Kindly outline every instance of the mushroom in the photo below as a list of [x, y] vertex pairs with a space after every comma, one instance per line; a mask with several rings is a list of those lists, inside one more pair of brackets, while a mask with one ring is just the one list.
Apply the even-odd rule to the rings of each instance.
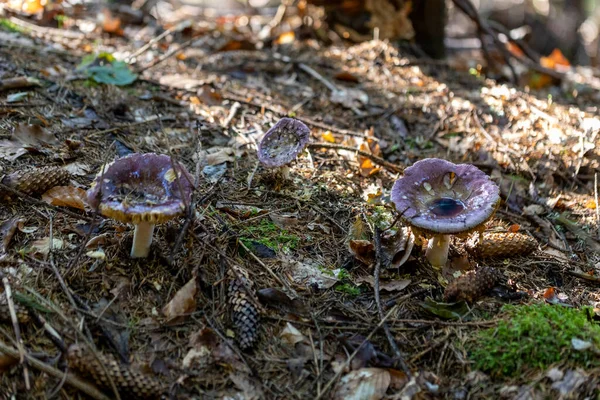
[[142, 258], [148, 256], [155, 225], [169, 220], [180, 215], [184, 212], [186, 205], [190, 203], [193, 187], [192, 178], [183, 165], [177, 162], [174, 170], [170, 156], [151, 153], [143, 154], [134, 153], [104, 166], [98, 174], [87, 193], [88, 201], [91, 207], [104, 216], [118, 221], [135, 224], [133, 243], [130, 255], [133, 258]]
[[432, 158], [419, 161], [405, 170], [404, 176], [396, 181], [392, 189], [391, 198], [404, 221], [411, 226], [415, 234], [430, 238], [425, 256], [434, 267], [444, 266], [448, 258], [448, 251], [451, 235], [465, 236], [474, 231], [482, 232], [485, 224], [493, 215], [500, 201], [499, 188], [486, 174], [473, 165], [465, 164], [454, 164], [445, 160]]
[[289, 178], [289, 165], [304, 149], [309, 142], [310, 134], [310, 129], [302, 122], [298, 120], [290, 118], [281, 118], [274, 126], [269, 129], [261, 141], [258, 147], [258, 158], [261, 164], [268, 168], [275, 168], [279, 167], [285, 180]]

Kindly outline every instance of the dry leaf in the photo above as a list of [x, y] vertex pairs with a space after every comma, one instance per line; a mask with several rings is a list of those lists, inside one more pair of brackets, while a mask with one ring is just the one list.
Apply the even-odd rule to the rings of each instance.
[[17, 229], [18, 225], [23, 223], [25, 220], [17, 217], [8, 220], [4, 222], [0, 225], [0, 236], [1, 240], [0, 245], [0, 254], [6, 252], [15, 233]]
[[[47, 255], [50, 251], [50, 238], [46, 237], [35, 241], [31, 243], [32, 251], [33, 249], [34, 254]], [[61, 250], [64, 246], [64, 241], [57, 238], [53, 238], [53, 244], [52, 248], [55, 250]]]
[[284, 343], [292, 347], [298, 343], [303, 342], [306, 338], [298, 329], [294, 327], [291, 323], [287, 322], [286, 326], [279, 335], [283, 343]]
[[235, 160], [234, 155], [234, 149], [230, 148], [223, 148], [212, 153], [206, 155], [206, 163], [211, 166], [221, 164], [225, 162], [232, 162]]
[[350, 251], [356, 259], [367, 265], [372, 264], [375, 260], [375, 247], [370, 240], [351, 240], [348, 242]]
[[110, 33], [118, 35], [123, 35], [123, 30], [121, 27], [121, 22], [120, 18], [113, 16], [111, 12], [108, 8], [104, 8], [102, 12], [99, 17], [101, 26], [104, 32]]
[[560, 70], [560, 67], [569, 67], [570, 63], [566, 57], [562, 53], [558, 48], [555, 48], [549, 56], [540, 58], [540, 64], [545, 67], [551, 69]]
[[294, 214], [270, 214], [269, 216], [272, 221], [277, 227], [281, 229], [286, 230], [297, 225], [299, 222], [298, 216]]
[[320, 266], [319, 262], [312, 262], [306, 259], [302, 262], [296, 260], [291, 258], [285, 260], [287, 270], [289, 272], [294, 283], [297, 284], [309, 287], [315, 286], [319, 289], [324, 290], [330, 288], [338, 282], [339, 280], [325, 273]]
[[[402, 290], [408, 286], [411, 282], [411, 280], [394, 280], [389, 282], [380, 282], [380, 290], [384, 290], [389, 292]], [[374, 277], [371, 275], [365, 275], [367, 276], [362, 276], [355, 280], [357, 284], [362, 283], [368, 283], [371, 287], [375, 287]]]
[[42, 195], [42, 200], [52, 205], [59, 206], [76, 208], [85, 211], [87, 204], [87, 197], [86, 192], [82, 189], [70, 186], [56, 186], [49, 190]]
[[355, 83], [359, 83], [360, 80], [357, 76], [350, 73], [346, 71], [344, 71], [335, 75], [334, 78], [338, 80]]
[[195, 311], [197, 305], [195, 297], [198, 289], [196, 277], [192, 277], [175, 295], [167, 305], [161, 310], [169, 322], [174, 322]]
[[89, 166], [86, 164], [79, 162], [74, 162], [66, 165], [63, 168], [68, 171], [71, 175], [76, 176], [85, 176], [89, 174], [91, 170]]
[[55, 136], [51, 133], [47, 131], [40, 125], [26, 124], [18, 124], [14, 129], [12, 137], [25, 145], [24, 147], [35, 147], [41, 144], [49, 144], [54, 145], [59, 143]]
[[519, 231], [520, 227], [520, 225], [518, 224], [512, 224], [508, 229], [507, 231], [513, 233], [517, 233]]
[[391, 380], [390, 374], [387, 370], [378, 368], [364, 368], [350, 372], [341, 378], [333, 396], [333, 400], [378, 400], [383, 398], [390, 384]]

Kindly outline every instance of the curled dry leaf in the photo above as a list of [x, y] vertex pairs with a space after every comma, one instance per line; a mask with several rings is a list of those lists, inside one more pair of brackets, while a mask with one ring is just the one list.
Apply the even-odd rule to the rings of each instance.
[[162, 312], [167, 319], [168, 323], [172, 323], [181, 320], [187, 315], [195, 311], [197, 304], [195, 299], [198, 288], [196, 280], [196, 277], [192, 277], [182, 288], [178, 290], [174, 297], [171, 300], [162, 310]]
[[0, 141], [0, 158], [10, 161], [13, 161], [29, 151], [40, 151], [44, 145], [53, 145], [58, 144], [58, 141], [53, 134], [45, 130], [41, 125], [20, 124], [16, 126], [10, 139]]
[[85, 211], [86, 207], [88, 207], [87, 200], [87, 196], [85, 190], [71, 186], [56, 186], [42, 194], [42, 200], [52, 205], [76, 208]]
[[298, 329], [288, 322], [285, 327], [280, 334], [280, 339], [281, 337], [282, 342], [292, 347], [301, 342], [305, 340], [306, 338]]
[[364, 368], [354, 371], [352, 371], [342, 377], [337, 387], [333, 396], [333, 400], [377, 400], [383, 398], [390, 384], [391, 380], [390, 374], [387, 370], [378, 368]]
[[273, 214], [275, 213], [269, 215], [272, 222], [278, 227], [285, 230], [297, 225], [299, 222], [298, 216], [295, 214]]
[[305, 315], [308, 313], [306, 305], [298, 298], [294, 299], [290, 298], [287, 294], [280, 290], [275, 288], [265, 288], [259, 290], [257, 293], [259, 300], [266, 305], [282, 311], [294, 314]]

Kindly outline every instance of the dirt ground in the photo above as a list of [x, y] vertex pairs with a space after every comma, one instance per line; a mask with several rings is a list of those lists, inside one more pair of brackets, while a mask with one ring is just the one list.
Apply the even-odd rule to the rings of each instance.
[[[314, 38], [277, 39], [260, 49], [251, 49], [244, 34], [229, 31], [206, 20], [172, 33], [129, 62], [139, 78], [128, 86], [93, 83], [78, 66], [86, 53], [105, 51], [123, 60], [161, 33], [144, 25], [127, 27], [124, 36], [62, 28], [5, 26], [0, 32], [0, 78], [29, 77], [39, 81], [32, 86], [1, 91], [0, 175], [50, 166], [69, 170], [70, 178], [54, 196], [70, 205], [51, 205], [47, 195], [6, 192], [0, 209], [4, 303], [0, 304], [0, 392], [7, 398], [107, 398], [147, 397], [248, 399], [253, 398], [311, 399], [320, 398], [523, 398], [591, 398], [598, 393], [600, 374], [596, 363], [580, 364], [567, 358], [542, 368], [528, 367], [511, 377], [478, 370], [469, 355], [473, 337], [508, 318], [501, 306], [549, 303], [598, 308], [600, 256], [598, 208], [594, 181], [600, 173], [598, 92], [558, 84], [535, 91], [493, 81], [473, 70], [458, 70], [448, 63], [408, 57], [388, 42], [376, 40], [354, 45], [325, 45]], [[535, 251], [494, 259], [465, 256], [461, 240], [454, 241], [448, 266], [440, 270], [430, 267], [418, 245], [399, 267], [381, 269], [379, 283], [373, 278], [376, 259], [349, 246], [361, 229], [371, 241], [375, 227], [390, 225], [397, 217], [388, 195], [401, 170], [419, 160], [432, 157], [473, 164], [491, 176], [501, 189], [502, 203], [486, 230], [522, 233], [538, 240]], [[196, 178], [192, 212], [157, 227], [148, 259], [130, 259], [133, 227], [95, 214], [80, 198], [105, 163], [134, 152], [170, 154]], [[310, 126], [313, 143], [328, 143], [328, 148], [313, 145], [294, 163], [288, 180], [258, 165], [255, 147], [264, 133], [279, 119], [290, 114]], [[467, 304], [441, 305], [445, 286], [466, 270], [491, 266], [503, 272], [506, 284]], [[383, 329], [374, 292], [375, 283], [380, 284], [382, 311], [397, 352]], [[396, 168], [356, 153], [358, 148], [392, 163]], [[575, 384], [547, 373], [578, 374]], [[407, 251], [403, 240], [392, 255], [401, 258]], [[251, 345], [239, 346], [245, 337]]]

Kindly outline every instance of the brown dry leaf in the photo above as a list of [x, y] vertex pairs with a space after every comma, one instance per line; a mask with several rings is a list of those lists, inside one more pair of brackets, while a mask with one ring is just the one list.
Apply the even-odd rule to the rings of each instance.
[[[31, 243], [31, 247], [34, 253], [34, 254], [47, 255], [50, 251], [51, 244], [50, 243], [50, 238], [46, 237], [35, 241]], [[61, 250], [64, 246], [64, 241], [57, 238], [53, 238], [53, 243], [52, 248], [56, 250]]]
[[80, 188], [69, 186], [56, 186], [42, 194], [42, 200], [49, 204], [64, 207], [70, 207], [86, 211], [85, 210], [88, 205], [86, 191]]
[[36, 14], [42, 12], [44, 9], [44, 4], [47, 2], [40, 0], [9, 0], [7, 3], [7, 7], [13, 10], [27, 14]]
[[359, 83], [360, 81], [358, 77], [357, 76], [346, 71], [342, 71], [334, 76], [335, 79], [343, 81], [355, 83]]
[[556, 303], [557, 301], [556, 291], [554, 287], [550, 287], [544, 292], [543, 296], [546, 301], [550, 303]]
[[[375, 165], [369, 158], [357, 154], [357, 159], [359, 163], [360, 167], [360, 172], [363, 177], [367, 177], [372, 175], [380, 171], [380, 168]], [[377, 155], [378, 151], [380, 154], [379, 146], [375, 145], [376, 147], [374, 152], [367, 142], [363, 142], [360, 146], [360, 150]]]
[[0, 353], [0, 373], [2, 373], [7, 372], [10, 368], [19, 363], [19, 359], [18, 358], [14, 358], [4, 353]]
[[15, 233], [18, 227], [18, 225], [23, 223], [24, 219], [16, 217], [3, 222], [0, 226], [0, 236], [1, 240], [0, 245], [0, 254], [6, 252]]
[[227, 162], [233, 162], [235, 159], [235, 153], [233, 148], [223, 148], [215, 151], [211, 153], [206, 155], [206, 163], [211, 166], [221, 164]]
[[30, 151], [40, 150], [44, 145], [51, 144], [57, 144], [58, 142], [54, 135], [48, 132], [42, 127], [38, 125], [20, 124], [16, 126], [10, 139], [0, 141], [0, 158], [10, 161], [13, 161]]
[[269, 216], [272, 222], [280, 229], [287, 230], [294, 226], [298, 225], [299, 221], [297, 214], [270, 214]]
[[104, 32], [105, 32], [121, 36], [123, 34], [123, 30], [121, 26], [121, 22], [120, 18], [113, 16], [111, 11], [107, 8], [104, 8], [101, 15], [99, 17], [101, 26]]
[[349, 247], [350, 251], [356, 259], [362, 262], [367, 265], [372, 264], [375, 260], [375, 248], [373, 244], [370, 240], [349, 240]]
[[163, 307], [162, 312], [170, 323], [183, 319], [187, 315], [195, 311], [197, 304], [195, 299], [198, 289], [196, 278], [195, 276], [180, 289], [178, 291], [168, 304]]
[[292, 347], [298, 343], [303, 342], [306, 338], [298, 329], [291, 324], [292, 323], [287, 322], [286, 326], [279, 335], [283, 343]]
[[47, 131], [40, 125], [28, 124], [18, 124], [15, 128], [13, 132], [12, 138], [16, 139], [25, 145], [24, 147], [36, 147], [42, 144], [46, 144], [55, 145], [59, 143], [54, 134]]
[[[380, 282], [380, 290], [384, 290], [390, 292], [403, 290], [405, 288], [411, 283], [411, 280], [405, 279], [407, 280], [395, 280], [388, 282]], [[367, 283], [374, 288], [375, 284], [373, 275], [365, 275], [367, 276], [362, 276], [356, 279], [356, 283]]]
[[363, 368], [358, 370], [350, 372], [342, 377], [334, 392], [333, 400], [377, 400], [383, 398], [390, 384], [391, 380], [390, 374], [386, 369], [374, 368]]

